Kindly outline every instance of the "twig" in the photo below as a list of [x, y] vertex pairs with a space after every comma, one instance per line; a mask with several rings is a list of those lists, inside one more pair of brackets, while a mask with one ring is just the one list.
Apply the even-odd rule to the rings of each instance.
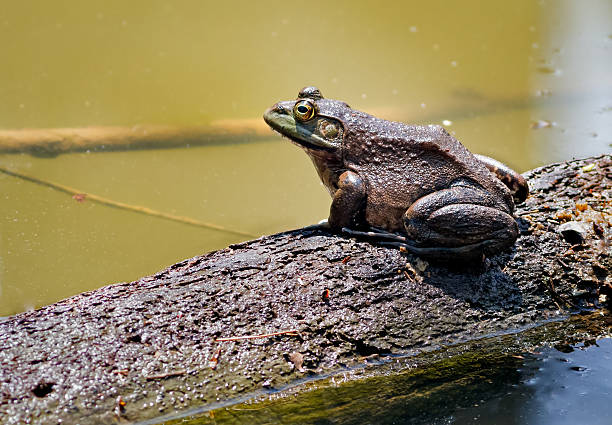
[[255, 335], [240, 336], [234, 337], [221, 338], [215, 339], [215, 342], [234, 341], [240, 340], [253, 339], [264, 338], [273, 336], [286, 334], [287, 335], [295, 336], [299, 335], [299, 330], [295, 329], [283, 331], [265, 334]]
[[209, 361], [209, 367], [214, 370], [217, 367], [219, 359], [221, 352], [221, 347], [219, 347], [215, 353], [213, 355]]
[[146, 380], [151, 380], [162, 379], [170, 377], [181, 376], [187, 374], [186, 370], [178, 370], [176, 371], [170, 372], [163, 374], [154, 375], [150, 375], [145, 377]]
[[552, 278], [549, 277], [548, 282], [548, 288], [551, 294], [552, 298], [552, 300], [558, 308], [559, 310], [563, 310], [563, 309], [559, 303], [560, 302], [566, 306], [571, 308], [571, 307], [575, 306], [568, 300], [567, 300], [557, 293], [553, 283]]
[[256, 235], [241, 231], [230, 229], [213, 223], [203, 222], [187, 217], [173, 215], [151, 209], [146, 207], [136, 206], [119, 202], [104, 198], [94, 194], [86, 193], [70, 187], [14, 171], [0, 167], [0, 172], [15, 177], [44, 186], [49, 187], [55, 190], [71, 195], [80, 202], [84, 200], [88, 200], [108, 206], [143, 214], [195, 226], [202, 227], [242, 236], [251, 237], [256, 237]]

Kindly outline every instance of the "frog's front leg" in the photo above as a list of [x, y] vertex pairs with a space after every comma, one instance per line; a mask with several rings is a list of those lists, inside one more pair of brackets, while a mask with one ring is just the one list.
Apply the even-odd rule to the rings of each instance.
[[361, 177], [356, 173], [352, 171], [346, 171], [340, 175], [338, 182], [338, 188], [333, 195], [333, 199], [330, 209], [330, 213], [328, 221], [331, 228], [339, 232], [344, 227], [357, 228], [361, 227], [365, 224], [364, 215], [364, 209], [366, 198], [366, 189], [365, 184]]
[[466, 250], [485, 253], [498, 251], [512, 245], [518, 236], [518, 227], [507, 206], [501, 203], [495, 198], [480, 188], [467, 185], [460, 185], [435, 192], [425, 196], [413, 203], [403, 216], [404, 226], [409, 239], [413, 241], [417, 247], [435, 247], [440, 248], [452, 255], [453, 251], [464, 255]]

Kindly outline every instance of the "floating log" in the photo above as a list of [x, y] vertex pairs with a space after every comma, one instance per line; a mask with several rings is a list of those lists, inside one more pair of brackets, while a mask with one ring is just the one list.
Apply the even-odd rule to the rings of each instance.
[[[247, 399], [264, 391], [278, 389], [361, 363], [367, 358], [419, 353], [500, 333], [514, 332], [581, 311], [602, 307], [612, 295], [610, 268], [610, 219], [612, 211], [612, 156], [605, 156], [550, 165], [526, 173], [533, 194], [516, 210], [521, 235], [512, 250], [486, 259], [480, 264], [449, 266], [430, 263], [409, 254], [336, 235], [320, 229], [307, 228], [264, 237], [177, 263], [154, 275], [129, 283], [120, 283], [84, 293], [40, 309], [7, 318], [0, 327], [0, 423], [46, 423], [111, 424], [153, 418], [179, 410]], [[571, 235], [571, 228], [580, 228], [580, 240]], [[563, 223], [577, 223], [560, 230]]]

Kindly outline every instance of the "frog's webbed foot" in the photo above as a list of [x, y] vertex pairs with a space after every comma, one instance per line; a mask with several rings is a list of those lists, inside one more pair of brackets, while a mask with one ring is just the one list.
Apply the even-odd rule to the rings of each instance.
[[404, 236], [395, 233], [389, 232], [379, 228], [371, 227], [369, 231], [359, 231], [343, 227], [341, 230], [343, 234], [344, 234], [350, 237], [355, 237], [355, 238], [368, 240], [374, 242], [388, 242], [407, 243], [408, 239]]
[[446, 259], [450, 260], [455, 259], [482, 259], [482, 254], [488, 246], [492, 245], [494, 241], [487, 241], [455, 247], [431, 247], [419, 246], [405, 236], [373, 227], [368, 231], [359, 231], [347, 228], [342, 228], [342, 233], [348, 236], [363, 240], [382, 246], [397, 248], [415, 255], [430, 258], [436, 258], [442, 260]]
[[483, 242], [457, 247], [420, 247], [408, 243], [394, 242], [378, 242], [379, 245], [398, 248], [407, 252], [430, 259], [431, 258], [442, 261], [481, 260], [484, 258], [484, 252], [493, 244], [489, 241], [483, 241]]

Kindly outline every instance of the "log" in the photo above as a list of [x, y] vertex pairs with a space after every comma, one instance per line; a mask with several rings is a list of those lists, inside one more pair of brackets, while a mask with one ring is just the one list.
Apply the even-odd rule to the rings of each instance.
[[521, 234], [513, 250], [486, 259], [480, 264], [453, 265], [435, 264], [396, 250], [342, 237], [317, 228], [300, 229], [256, 239], [177, 263], [154, 275], [129, 283], [121, 283], [84, 293], [34, 311], [18, 314], [0, 323], [0, 423], [56, 423], [105, 424], [153, 418], [179, 410], [252, 397], [264, 390], [279, 389], [357, 364], [370, 357], [420, 353], [493, 334], [517, 331], [605, 305], [612, 294], [610, 270], [610, 233], [612, 156], [604, 156], [549, 165], [526, 173], [533, 194], [516, 210]]

